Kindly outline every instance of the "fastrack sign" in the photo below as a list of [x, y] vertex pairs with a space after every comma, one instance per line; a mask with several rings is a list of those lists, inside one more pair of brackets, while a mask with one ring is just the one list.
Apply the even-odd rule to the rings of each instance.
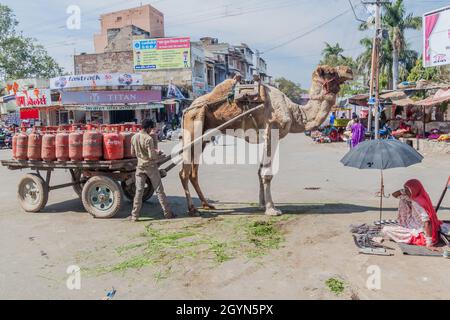
[[61, 93], [61, 101], [63, 105], [104, 105], [127, 104], [147, 104], [153, 102], [159, 102], [162, 98], [160, 90], [143, 90], [139, 91], [132, 90], [128, 91], [98, 91], [66, 92]]
[[68, 76], [62, 76], [50, 79], [50, 89], [60, 89], [73, 88], [86, 87], [107, 86], [132, 86], [143, 85], [143, 77], [141, 74], [119, 73], [108, 73], [104, 74], [87, 74]]

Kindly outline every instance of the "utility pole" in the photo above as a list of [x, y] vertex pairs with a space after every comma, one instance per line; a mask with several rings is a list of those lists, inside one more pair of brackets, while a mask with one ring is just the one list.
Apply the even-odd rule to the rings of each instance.
[[[374, 98], [375, 100], [374, 106], [375, 110], [374, 114], [375, 122], [374, 131], [375, 129], [375, 139], [379, 139], [379, 113], [380, 101], [379, 78], [380, 68], [379, 61], [381, 50], [381, 43], [383, 34], [382, 30], [381, 19], [381, 8], [382, 4], [391, 3], [386, 1], [377, 0], [373, 2], [363, 2], [363, 4], [368, 4], [376, 6], [375, 27], [375, 34], [373, 40], [372, 56], [371, 71], [370, 86], [369, 95], [369, 100]], [[372, 124], [372, 104], [369, 103], [368, 127], [368, 131], [371, 132]]]

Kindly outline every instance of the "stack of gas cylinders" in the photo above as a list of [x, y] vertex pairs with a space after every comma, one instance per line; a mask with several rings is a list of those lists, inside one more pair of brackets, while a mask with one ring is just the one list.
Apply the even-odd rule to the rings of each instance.
[[68, 125], [56, 127], [34, 127], [31, 133], [27, 134], [25, 128], [21, 128], [13, 137], [12, 142], [13, 158], [17, 160], [46, 161], [46, 162], [59, 161], [88, 161], [111, 160], [119, 160], [133, 158], [131, 151], [131, 140], [134, 134], [140, 130], [140, 125]]

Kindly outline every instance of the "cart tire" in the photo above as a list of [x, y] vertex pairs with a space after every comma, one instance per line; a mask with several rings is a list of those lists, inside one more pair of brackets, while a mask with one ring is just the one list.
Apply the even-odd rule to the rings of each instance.
[[36, 174], [29, 173], [25, 175], [20, 181], [18, 185], [18, 199], [21, 206], [26, 212], [30, 212], [35, 213], [40, 211], [46, 206], [48, 199], [49, 189], [46, 183], [42, 177]]
[[[127, 185], [125, 181], [122, 181], [121, 184], [122, 189], [125, 196], [130, 202], [134, 202], [135, 190], [135, 184], [133, 183], [129, 185]], [[143, 200], [144, 202], [149, 200], [153, 196], [154, 190], [154, 189], [149, 178], [147, 176], [146, 187], [143, 196]]]
[[89, 179], [84, 186], [82, 192], [82, 202], [84, 207], [90, 214], [96, 218], [103, 219], [114, 217], [119, 211], [121, 207], [123, 198], [121, 189], [117, 183], [109, 177], [103, 176], [96, 176]]

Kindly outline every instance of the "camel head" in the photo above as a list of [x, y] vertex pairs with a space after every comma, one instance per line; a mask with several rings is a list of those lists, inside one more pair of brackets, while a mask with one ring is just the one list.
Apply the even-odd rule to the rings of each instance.
[[330, 66], [324, 65], [317, 67], [313, 75], [313, 84], [321, 85], [323, 89], [325, 89], [327, 93], [337, 94], [340, 90], [340, 86], [345, 82], [353, 79], [353, 73], [351, 68], [347, 66], [330, 67]]

